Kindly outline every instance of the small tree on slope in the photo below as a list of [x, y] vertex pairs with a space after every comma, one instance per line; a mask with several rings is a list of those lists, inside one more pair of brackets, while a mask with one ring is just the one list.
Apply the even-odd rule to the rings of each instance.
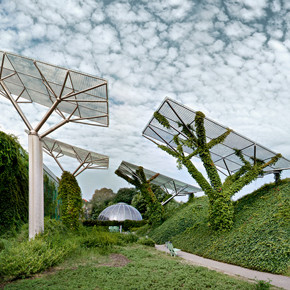
[[[235, 149], [235, 153], [244, 164], [237, 172], [232, 175], [227, 177], [223, 183], [220, 178], [217, 169], [212, 160], [210, 150], [214, 146], [223, 142], [231, 132], [230, 128], [223, 134], [207, 143], [204, 122], [205, 115], [201, 112], [196, 112], [194, 125], [196, 130], [194, 134], [192, 125], [178, 124], [182, 131], [187, 136], [186, 140], [180, 138], [177, 133], [174, 137], [174, 141], [176, 145], [176, 151], [164, 145], [158, 145], [158, 147], [177, 159], [178, 167], [185, 166], [190, 174], [197, 182], [209, 199], [209, 225], [215, 230], [225, 230], [230, 229], [233, 223], [233, 219], [234, 211], [231, 199], [232, 196], [254, 180], [263, 173], [263, 169], [272, 164], [274, 164], [282, 157], [279, 153], [266, 163], [258, 160], [252, 164], [245, 159], [241, 151]], [[202, 161], [208, 177], [209, 182], [197, 169], [191, 160], [195, 156], [199, 156]], [[160, 124], [169, 129], [170, 125], [167, 119], [158, 112], [154, 112], [154, 116]], [[194, 151], [190, 154], [185, 154], [183, 150], [183, 146], [187, 146]]]
[[115, 171], [115, 174], [124, 179], [128, 182], [136, 187], [136, 189], [140, 190], [142, 196], [146, 202], [146, 204], [148, 208], [147, 212], [149, 217], [149, 223], [155, 226], [161, 223], [163, 219], [164, 214], [164, 210], [160, 203], [157, 199], [150, 185], [150, 182], [156, 178], [159, 174], [154, 175], [154, 176], [147, 180], [147, 179], [144, 172], [143, 167], [139, 166], [132, 178], [124, 173], [126, 172], [122, 172], [122, 170], [118, 169]]

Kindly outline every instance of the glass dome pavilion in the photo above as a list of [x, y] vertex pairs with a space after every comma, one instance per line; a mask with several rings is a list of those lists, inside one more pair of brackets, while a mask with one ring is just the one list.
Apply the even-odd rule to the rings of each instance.
[[139, 211], [135, 208], [134, 207], [122, 202], [110, 206], [103, 210], [98, 217], [98, 220], [103, 221], [108, 221], [108, 220], [112, 221], [116, 221], [133, 220], [138, 221], [142, 220], [142, 217]]

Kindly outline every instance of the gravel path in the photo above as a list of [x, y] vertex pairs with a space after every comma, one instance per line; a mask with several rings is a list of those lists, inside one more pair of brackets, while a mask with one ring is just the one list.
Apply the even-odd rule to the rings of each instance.
[[[178, 256], [196, 265], [206, 267], [210, 269], [230, 275], [235, 276], [239, 276], [251, 280], [255, 280], [257, 281], [262, 280], [271, 284], [278, 287], [288, 290], [290, 290], [290, 277], [263, 272], [258, 271], [249, 269], [234, 265], [228, 264], [205, 258], [192, 254], [183, 251], [179, 251]], [[160, 251], [169, 252], [165, 245], [156, 245], [155, 248]]]

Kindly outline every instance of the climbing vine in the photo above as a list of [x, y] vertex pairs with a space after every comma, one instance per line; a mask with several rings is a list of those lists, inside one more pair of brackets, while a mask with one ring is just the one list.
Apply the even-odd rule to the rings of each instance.
[[[174, 136], [173, 140], [176, 146], [170, 148], [159, 144], [159, 148], [176, 158], [178, 167], [185, 166], [190, 174], [196, 181], [209, 199], [209, 225], [215, 230], [226, 230], [232, 228], [234, 213], [233, 204], [231, 200], [232, 196], [239, 191], [246, 185], [250, 183], [263, 173], [263, 169], [268, 166], [276, 163], [281, 156], [279, 153], [266, 163], [258, 160], [252, 164], [245, 159], [241, 151], [235, 149], [235, 155], [242, 161], [243, 165], [236, 173], [227, 177], [223, 184], [211, 156], [210, 149], [216, 145], [223, 143], [232, 130], [227, 129], [225, 133], [213, 139], [208, 142], [206, 136], [206, 132], [204, 124], [205, 115], [201, 112], [196, 112], [194, 123], [195, 129], [192, 125], [180, 123], [178, 124], [182, 132], [186, 139], [182, 138], [178, 134]], [[191, 160], [193, 156], [198, 156], [202, 161], [207, 174], [208, 180], [200, 173]], [[170, 124], [166, 118], [158, 112], [154, 112], [154, 116], [158, 122], [166, 128], [170, 128]], [[186, 155], [183, 149], [184, 145], [192, 149], [192, 153]]]
[[161, 204], [157, 199], [151, 187], [150, 182], [158, 176], [158, 173], [152, 177], [147, 179], [142, 166], [141, 166], [136, 169], [135, 173], [132, 177], [128, 175], [120, 169], [117, 169], [114, 173], [136, 187], [136, 189], [140, 190], [142, 196], [146, 203], [147, 209], [148, 222], [154, 226], [158, 225], [163, 221], [164, 217], [164, 209]]
[[23, 223], [28, 221], [28, 155], [19, 143], [15, 136], [6, 134], [4, 132], [0, 132], [0, 235], [9, 230], [16, 229]]
[[64, 171], [61, 178], [59, 185], [59, 193], [58, 198], [61, 199], [61, 217], [63, 222], [66, 226], [72, 230], [78, 230], [80, 223], [79, 221], [82, 210], [82, 205], [81, 190], [74, 175], [66, 171]]

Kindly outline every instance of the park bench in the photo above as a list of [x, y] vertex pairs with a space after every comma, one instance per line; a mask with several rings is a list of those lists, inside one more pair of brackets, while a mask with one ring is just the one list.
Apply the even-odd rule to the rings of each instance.
[[166, 242], [165, 244], [169, 251], [172, 257], [173, 256], [177, 256], [178, 251], [180, 251], [180, 249], [174, 248], [172, 243], [169, 241], [170, 242]]

